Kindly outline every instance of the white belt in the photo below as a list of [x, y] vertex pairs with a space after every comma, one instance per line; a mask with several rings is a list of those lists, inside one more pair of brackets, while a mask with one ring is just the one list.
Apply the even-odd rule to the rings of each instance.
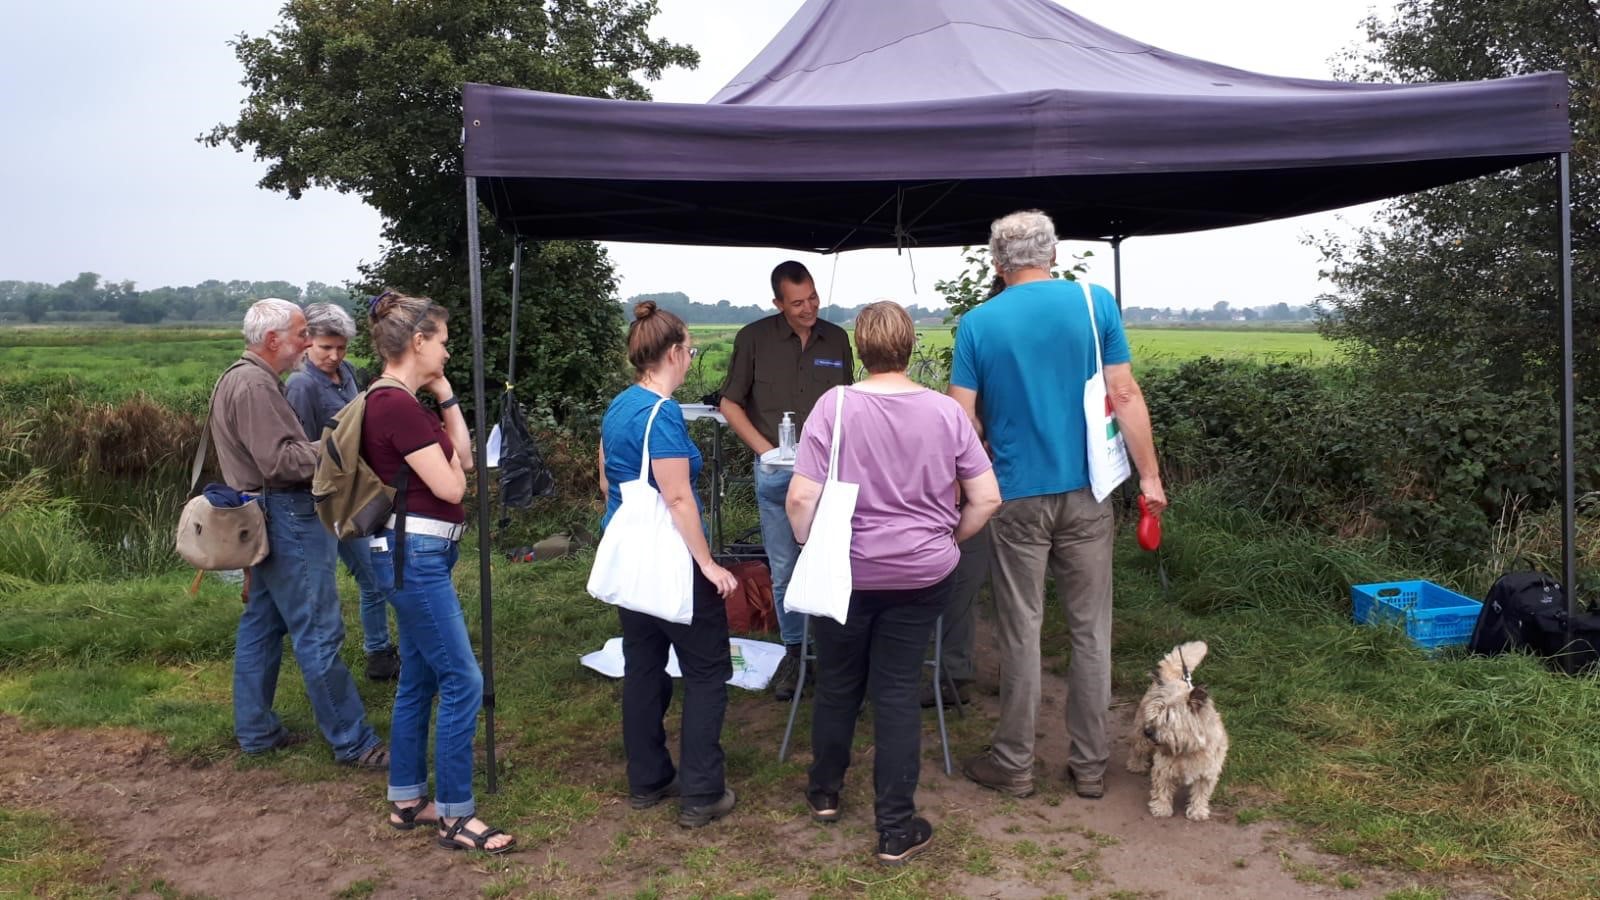
[[[452, 541], [459, 541], [466, 530], [465, 523], [457, 524], [426, 517], [407, 515], [405, 529], [407, 534], [417, 534], [437, 537]], [[396, 528], [396, 517], [391, 515], [385, 526], [391, 530]]]

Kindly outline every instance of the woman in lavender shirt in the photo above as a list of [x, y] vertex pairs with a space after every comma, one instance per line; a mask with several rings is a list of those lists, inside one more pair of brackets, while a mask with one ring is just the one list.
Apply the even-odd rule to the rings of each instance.
[[[870, 377], [844, 390], [838, 479], [860, 485], [852, 523], [851, 561], [854, 587], [845, 626], [821, 616], [810, 620], [818, 659], [812, 731], [813, 759], [806, 797], [814, 821], [836, 822], [858, 711], [869, 692], [875, 708], [875, 808], [879, 863], [900, 865], [930, 844], [933, 829], [926, 819], [916, 816], [915, 795], [920, 769], [921, 717], [918, 688], [923, 660], [936, 620], [948, 599], [960, 554], [956, 544], [977, 533], [1002, 502], [991, 464], [969, 419], [952, 399], [917, 385], [904, 374], [917, 336], [910, 318], [897, 303], [881, 300], [865, 307], [856, 320], [855, 345]], [[832, 390], [819, 399], [805, 422], [786, 508], [798, 542], [805, 543], [827, 477], [836, 398]], [[967, 502], [957, 511], [957, 484]]]

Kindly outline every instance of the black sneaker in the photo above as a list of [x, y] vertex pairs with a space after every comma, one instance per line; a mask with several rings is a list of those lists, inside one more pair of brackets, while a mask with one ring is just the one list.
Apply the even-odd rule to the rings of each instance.
[[400, 667], [400, 661], [397, 648], [389, 647], [387, 649], [367, 654], [366, 677], [372, 680], [379, 681], [394, 680], [398, 678]]
[[703, 827], [725, 816], [732, 811], [736, 803], [735, 794], [731, 788], [726, 788], [721, 798], [713, 803], [695, 806], [685, 805], [681, 808], [678, 820], [680, 826], [686, 828], [696, 828]]
[[836, 793], [829, 793], [807, 790], [806, 799], [812, 821], [820, 823], [836, 823], [840, 817], [840, 796]]
[[913, 817], [905, 831], [900, 833], [880, 832], [877, 854], [877, 860], [881, 865], [896, 866], [901, 865], [927, 848], [933, 836], [933, 827], [925, 818]]
[[800, 647], [796, 646], [786, 648], [785, 656], [778, 665], [769, 683], [776, 701], [783, 702], [792, 700], [798, 685], [800, 658]]
[[654, 791], [630, 793], [628, 802], [633, 810], [644, 810], [649, 809], [657, 805], [667, 798], [679, 796], [680, 791], [679, 780], [675, 775], [668, 784]]

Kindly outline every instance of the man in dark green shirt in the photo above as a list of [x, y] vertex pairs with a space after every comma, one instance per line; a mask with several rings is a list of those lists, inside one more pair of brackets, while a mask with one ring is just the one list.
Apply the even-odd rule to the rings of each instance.
[[791, 413], [797, 439], [814, 404], [831, 387], [853, 383], [854, 361], [847, 333], [841, 327], [817, 318], [820, 303], [812, 277], [803, 264], [789, 260], [774, 268], [771, 278], [774, 304], [779, 313], [744, 326], [735, 339], [720, 408], [730, 427], [756, 454], [754, 478], [764, 545], [768, 560], [782, 639], [788, 651], [770, 683], [778, 701], [790, 700], [796, 688], [803, 627], [801, 615], [787, 613], [783, 600], [799, 551], [784, 508], [793, 466], [792, 458], [778, 462], [779, 425], [785, 412]]

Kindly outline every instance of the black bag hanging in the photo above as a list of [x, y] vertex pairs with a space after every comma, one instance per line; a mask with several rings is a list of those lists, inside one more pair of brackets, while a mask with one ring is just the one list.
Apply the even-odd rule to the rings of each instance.
[[501, 449], [499, 460], [500, 476], [500, 495], [503, 508], [527, 508], [535, 498], [551, 496], [555, 493], [555, 482], [553, 474], [537, 449], [513, 390], [508, 388], [502, 396], [500, 421]]

